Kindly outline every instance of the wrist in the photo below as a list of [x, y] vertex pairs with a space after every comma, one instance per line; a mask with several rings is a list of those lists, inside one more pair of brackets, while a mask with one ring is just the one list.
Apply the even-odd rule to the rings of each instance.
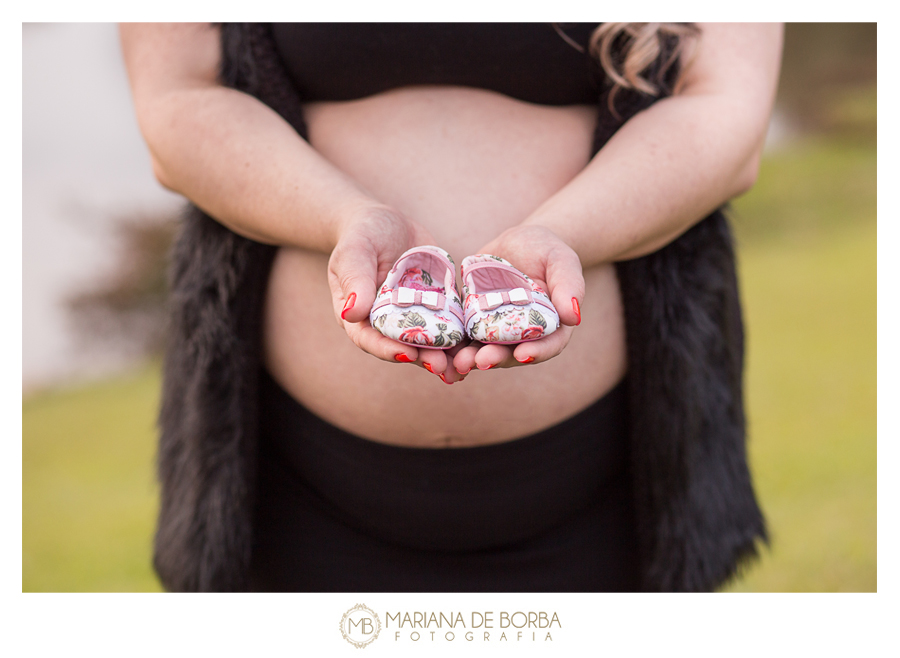
[[526, 221], [513, 228], [509, 229], [500, 236], [500, 240], [505, 240], [521, 245], [528, 245], [532, 248], [542, 246], [545, 250], [561, 246], [576, 251], [575, 247], [561, 235], [559, 230], [555, 226], [542, 223]]
[[[565, 219], [551, 209], [540, 207], [520, 224], [520, 228], [536, 231], [544, 231], [554, 238], [557, 239], [574, 248], [573, 243], [576, 242], [569, 233]], [[572, 227], [570, 222], [568, 228]]]
[[348, 205], [341, 213], [334, 226], [335, 247], [339, 242], [364, 240], [374, 252], [386, 257], [400, 255], [403, 251], [420, 244], [430, 244], [429, 236], [423, 235], [421, 229], [396, 208], [378, 202], [364, 202], [356, 204]]
[[374, 227], [395, 227], [399, 224], [405, 224], [406, 220], [400, 212], [390, 206], [366, 197], [347, 202], [339, 209], [333, 223], [333, 245], [337, 244], [340, 240], [348, 235], [358, 231], [365, 225], [368, 233]]
[[561, 211], [555, 212], [541, 208], [523, 221], [522, 226], [530, 227], [536, 230], [540, 229], [546, 231], [548, 238], [557, 240], [576, 253], [584, 268], [594, 267], [614, 260], [608, 248], [615, 244], [614, 236], [608, 234], [608, 227], [598, 218], [589, 219], [585, 216], [578, 216]]

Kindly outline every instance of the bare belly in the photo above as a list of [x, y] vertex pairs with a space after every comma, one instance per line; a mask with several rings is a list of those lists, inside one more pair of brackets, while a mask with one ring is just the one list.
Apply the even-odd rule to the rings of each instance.
[[[414, 366], [384, 362], [357, 349], [334, 319], [326, 272], [328, 255], [281, 247], [275, 259], [268, 290], [264, 323], [265, 365], [285, 390], [322, 419], [361, 437], [392, 444], [425, 447], [469, 446], [508, 441], [550, 427], [586, 408], [612, 388], [626, 372], [625, 339], [619, 287], [612, 264], [585, 270], [586, 294], [582, 309], [583, 320], [562, 355], [542, 364], [472, 373], [463, 381], [448, 387], [436, 376]], [[525, 103], [487, 91], [458, 88], [417, 87], [392, 91], [359, 101], [311, 104], [305, 108], [311, 144], [337, 167], [352, 176], [379, 200], [391, 205], [430, 230], [438, 245], [449, 251], [458, 263], [509, 227], [516, 225], [570, 180], [588, 163], [596, 110], [579, 106], [556, 108]]]

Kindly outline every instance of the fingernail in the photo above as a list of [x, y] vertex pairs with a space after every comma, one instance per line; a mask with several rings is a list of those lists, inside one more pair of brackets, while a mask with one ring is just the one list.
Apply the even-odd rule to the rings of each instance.
[[481, 366], [478, 366], [478, 369], [481, 370], [488, 370], [495, 367], [497, 365], [495, 364], [491, 364], [486, 367], [482, 368]]
[[431, 365], [428, 363], [424, 363], [423, 361], [423, 367], [430, 372], [430, 373], [435, 374], [433, 370]]
[[523, 360], [517, 358], [517, 361], [524, 364], [530, 363], [534, 361], [536, 357], [532, 356], [530, 356]]
[[471, 368], [463, 372], [457, 369], [458, 374], [464, 376], [470, 372], [471, 370]]
[[341, 318], [344, 319], [347, 312], [352, 309], [355, 303], [357, 296], [355, 292], [350, 294], [346, 301], [341, 314]]
[[399, 353], [394, 356], [396, 361], [404, 363], [410, 363], [414, 361], [414, 360], [404, 353]]
[[573, 309], [577, 317], [576, 326], [580, 325], [581, 321], [581, 313], [579, 304], [577, 299], [573, 297], [572, 302]]
[[440, 376], [441, 380], [446, 384], [451, 385], [455, 382], [448, 382], [445, 378], [445, 377], [444, 373], [440, 373]]

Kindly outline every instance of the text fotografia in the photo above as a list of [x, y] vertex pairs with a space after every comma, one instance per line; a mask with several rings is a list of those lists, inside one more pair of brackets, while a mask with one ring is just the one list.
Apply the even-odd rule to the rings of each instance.
[[551, 630], [562, 628], [557, 613], [524, 611], [509, 612], [503, 611], [498, 614], [494, 612], [472, 612], [466, 617], [463, 613], [407, 612], [385, 613], [385, 630], [393, 630], [394, 640], [429, 641], [553, 641]]

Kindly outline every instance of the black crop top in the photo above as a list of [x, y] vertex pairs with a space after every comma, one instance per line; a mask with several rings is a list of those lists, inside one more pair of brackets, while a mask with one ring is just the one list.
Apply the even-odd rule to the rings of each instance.
[[275, 44], [302, 98], [309, 101], [337, 101], [357, 99], [395, 88], [410, 85], [459, 85], [493, 90], [520, 100], [547, 105], [592, 104], [598, 101], [601, 70], [595, 59], [587, 53], [588, 39], [598, 24], [502, 23], [434, 23], [373, 23], [299, 24], [277, 23], [272, 26]]

